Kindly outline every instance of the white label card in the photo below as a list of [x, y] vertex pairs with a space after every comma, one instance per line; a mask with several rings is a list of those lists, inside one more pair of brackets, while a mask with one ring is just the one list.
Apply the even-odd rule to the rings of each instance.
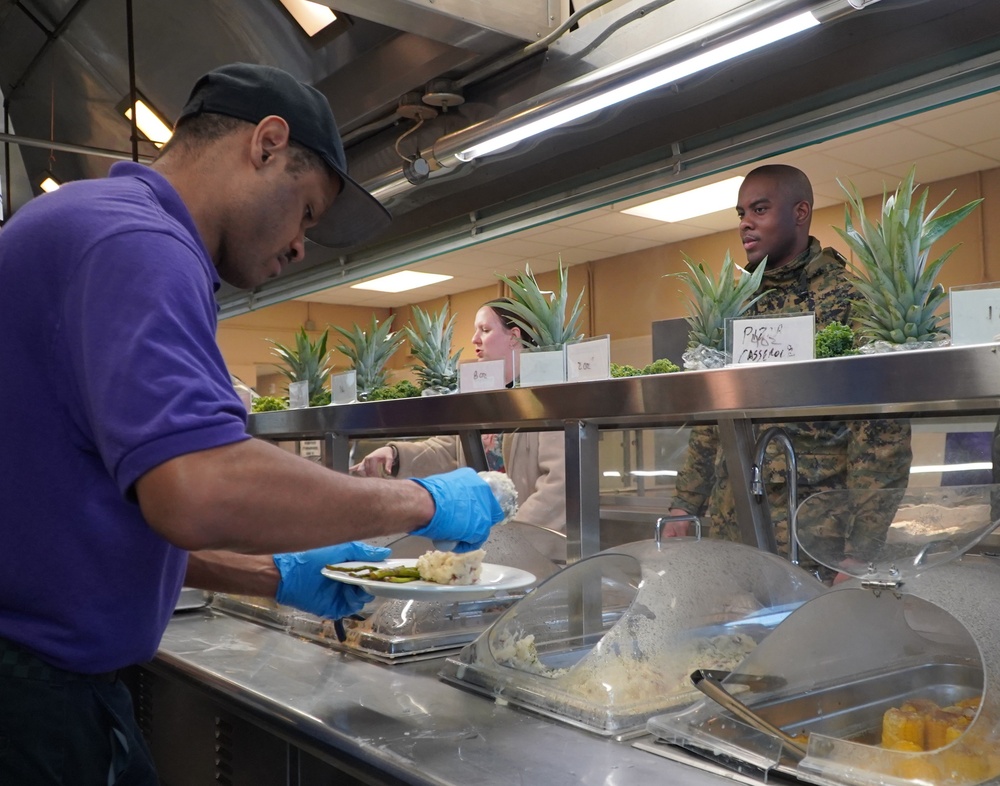
[[567, 377], [567, 381], [572, 382], [610, 379], [610, 336], [602, 336], [587, 340], [565, 345]]
[[335, 374], [331, 374], [330, 378], [331, 392], [331, 403], [336, 405], [353, 403], [357, 401], [356, 370], [351, 370]]
[[307, 408], [309, 404], [308, 385], [308, 380], [289, 383], [289, 409]]
[[732, 320], [731, 361], [733, 365], [812, 360], [815, 356], [815, 314], [809, 313], [793, 315], [739, 319]]
[[302, 458], [307, 458], [318, 461], [321, 459], [322, 453], [321, 444], [320, 440], [301, 440], [299, 454]]
[[520, 358], [520, 375], [519, 386], [526, 387], [540, 385], [561, 383], [566, 381], [565, 364], [565, 356], [563, 350], [545, 351], [522, 352]]
[[994, 285], [950, 289], [950, 327], [953, 346], [995, 342], [1000, 340], [1000, 286]]
[[504, 360], [467, 362], [459, 365], [459, 386], [460, 392], [487, 391], [505, 388], [505, 381], [504, 374], [505, 364]]

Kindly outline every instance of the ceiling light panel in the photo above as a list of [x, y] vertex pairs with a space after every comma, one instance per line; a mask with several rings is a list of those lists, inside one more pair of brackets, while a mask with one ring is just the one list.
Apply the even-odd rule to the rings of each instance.
[[449, 280], [453, 276], [438, 274], [434, 274], [415, 271], [402, 271], [368, 281], [352, 285], [352, 289], [361, 289], [392, 293], [402, 292]]
[[692, 218], [725, 210], [734, 210], [737, 203], [739, 188], [743, 181], [743, 175], [728, 179], [621, 211], [628, 214], [670, 223], [685, 221]]

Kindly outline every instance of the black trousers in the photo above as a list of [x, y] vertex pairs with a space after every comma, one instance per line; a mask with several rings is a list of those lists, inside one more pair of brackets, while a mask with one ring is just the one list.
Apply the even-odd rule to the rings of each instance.
[[0, 638], [0, 786], [155, 786], [158, 781], [150, 752], [135, 721], [130, 692], [115, 674], [83, 675], [54, 668], [19, 646]]

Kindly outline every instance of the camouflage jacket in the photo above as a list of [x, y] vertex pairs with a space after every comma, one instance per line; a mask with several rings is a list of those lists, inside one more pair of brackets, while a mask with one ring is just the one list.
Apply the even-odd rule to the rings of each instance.
[[[772, 425], [780, 425], [791, 437], [797, 460], [798, 500], [801, 504], [808, 495], [834, 489], [903, 489], [907, 486], [911, 458], [909, 421], [881, 418], [876, 420], [827, 421], [756, 424], [757, 435]], [[809, 248], [798, 259], [772, 272], [765, 272], [759, 291], [771, 290], [748, 311], [748, 315], [815, 312], [817, 331], [832, 323], [850, 321], [853, 302], [860, 297], [845, 274], [846, 261], [835, 249], [823, 249], [815, 238], [810, 238]], [[687, 454], [677, 477], [672, 506], [711, 518], [711, 536], [740, 540], [732, 491], [715, 426], [693, 427]], [[866, 501], [852, 497], [851, 504], [809, 523], [811, 536], [842, 540], [844, 555], [850, 555], [869, 538], [883, 538], [895, 512], [894, 495], [884, 493]], [[788, 554], [788, 520], [785, 457], [776, 444], [770, 445], [763, 471], [779, 552]]]

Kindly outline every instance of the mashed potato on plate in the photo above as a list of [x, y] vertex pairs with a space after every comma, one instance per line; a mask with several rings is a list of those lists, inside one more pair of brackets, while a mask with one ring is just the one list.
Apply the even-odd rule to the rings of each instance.
[[437, 583], [449, 585], [470, 585], [478, 582], [482, 572], [482, 563], [486, 552], [482, 549], [461, 553], [446, 551], [429, 551], [418, 558], [416, 564], [421, 579]]

